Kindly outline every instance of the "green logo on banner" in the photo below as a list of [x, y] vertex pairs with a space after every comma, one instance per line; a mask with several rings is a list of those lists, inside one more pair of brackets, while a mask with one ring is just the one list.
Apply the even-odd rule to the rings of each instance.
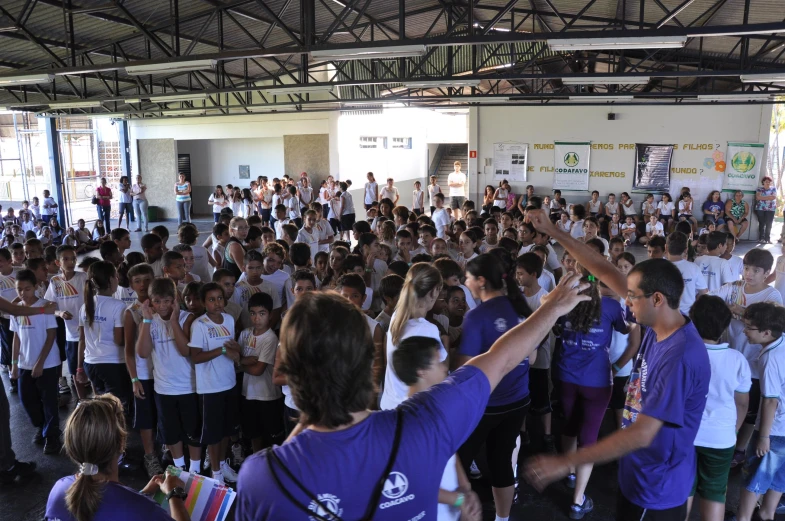
[[574, 152], [569, 152], [565, 155], [564, 160], [564, 162], [566, 166], [570, 167], [574, 167], [578, 165], [579, 163], [579, 156]]
[[756, 161], [754, 155], [746, 151], [736, 152], [731, 161], [731, 165], [736, 172], [745, 173], [751, 170], [755, 167]]

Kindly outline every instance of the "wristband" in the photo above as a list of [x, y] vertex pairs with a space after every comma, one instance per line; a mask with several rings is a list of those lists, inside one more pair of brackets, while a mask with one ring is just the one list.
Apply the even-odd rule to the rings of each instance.
[[365, 271], [367, 273], [373, 273], [374, 270], [371, 268], [366, 268]]
[[12, 365], [18, 365], [19, 361], [20, 360], [12, 360]]
[[152, 319], [145, 319], [147, 318], [143, 319], [143, 323], [145, 324], [149, 324], [152, 323]]
[[135, 377], [130, 380], [132, 381], [130, 382], [135, 383], [140, 381], [138, 377]]
[[615, 363], [613, 364], [612, 365], [612, 369], [617, 372], [618, 372], [622, 369]]
[[464, 503], [465, 499], [465, 495], [462, 493], [458, 493], [457, 499], [456, 500], [453, 504], [452, 506], [456, 508], [460, 508]]
[[40, 314], [45, 314], [45, 309], [42, 307], [40, 307]]
[[77, 368], [76, 372], [79, 373], [84, 373], [84, 369], [82, 368]]
[[224, 355], [228, 354], [227, 353], [227, 351], [226, 347], [222, 347], [221, 349], [221, 353]]

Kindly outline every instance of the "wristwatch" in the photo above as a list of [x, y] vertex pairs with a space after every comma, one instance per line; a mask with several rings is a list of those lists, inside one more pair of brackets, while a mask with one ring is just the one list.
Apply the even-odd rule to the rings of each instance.
[[181, 487], [176, 487], [170, 491], [166, 496], [167, 502], [174, 497], [176, 497], [184, 501], [188, 495], [185, 490]]

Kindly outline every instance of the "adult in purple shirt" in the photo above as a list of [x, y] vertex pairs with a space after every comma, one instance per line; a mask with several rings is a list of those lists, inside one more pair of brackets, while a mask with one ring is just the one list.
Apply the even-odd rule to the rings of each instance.
[[[367, 322], [360, 310], [342, 297], [329, 293], [315, 293], [299, 298], [287, 314], [281, 329], [279, 370], [287, 376], [293, 399], [301, 412], [299, 433], [282, 446], [257, 454], [245, 461], [239, 474], [236, 521], [256, 521], [312, 518], [321, 521], [368, 519], [391, 521], [436, 518], [439, 485], [447, 462], [478, 424], [491, 394], [502, 379], [532, 353], [557, 319], [586, 298], [578, 294], [584, 287], [572, 276], [566, 277], [531, 317], [502, 336], [489, 350], [456, 371], [442, 383], [414, 395], [395, 410], [372, 412], [368, 409], [374, 392], [372, 369], [375, 348]], [[342, 317], [338, 323], [324, 320], [326, 316]]]
[[[567, 475], [571, 467], [619, 460], [619, 489], [616, 520], [682, 520], [686, 518], [686, 504], [696, 472], [696, 458], [693, 445], [705, 405], [710, 377], [710, 365], [704, 345], [694, 326], [678, 309], [684, 281], [682, 275], [672, 263], [663, 259], [651, 259], [636, 265], [626, 277], [603, 257], [554, 226], [543, 211], [538, 211], [527, 214], [536, 228], [554, 237], [576, 260], [618, 294], [627, 296], [627, 303], [639, 324], [647, 327], [633, 369], [626, 401], [622, 428], [594, 445], [566, 455], [538, 457], [531, 461], [526, 471], [527, 479], [540, 490], [550, 483]], [[615, 364], [622, 368], [636, 353], [629, 348]]]
[[[119, 399], [110, 394], [104, 394], [92, 400], [82, 401], [70, 416], [64, 434], [65, 450], [70, 459], [79, 465], [79, 473], [58, 480], [51, 491], [47, 502], [45, 521], [72, 521], [86, 519], [93, 521], [136, 521], [142, 519], [146, 521], [191, 521], [184, 502], [185, 494], [183, 481], [173, 475], [156, 475], [140, 493], [118, 483], [118, 460], [125, 449], [126, 435], [123, 407]], [[167, 495], [171, 516], [155, 502], [148, 497], [160, 491]]]
[[723, 218], [725, 214], [725, 205], [721, 200], [721, 193], [715, 189], [708, 196], [702, 207], [705, 222], [707, 220], [715, 223], [718, 232], [725, 228], [725, 219]]

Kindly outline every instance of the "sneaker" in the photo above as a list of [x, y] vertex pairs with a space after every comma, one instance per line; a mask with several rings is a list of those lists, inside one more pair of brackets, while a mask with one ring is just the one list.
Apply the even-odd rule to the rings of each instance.
[[141, 228], [137, 228], [133, 231], [136, 232], [141, 232]]
[[231, 483], [237, 483], [238, 477], [237, 473], [232, 468], [229, 462], [229, 458], [221, 463], [220, 467], [220, 471], [223, 476], [224, 480]]
[[129, 459], [124, 452], [120, 457], [118, 462], [118, 466], [119, 470], [127, 472], [135, 472], [139, 469], [139, 465]]
[[204, 460], [203, 469], [206, 471], [210, 471], [211, 469], [209, 453], [209, 451], [205, 451], [205, 456]]
[[576, 485], [576, 476], [574, 473], [570, 473], [565, 479], [565, 484], [567, 488], [574, 489]]
[[470, 478], [474, 479], [478, 479], [482, 477], [482, 475], [475, 461], [472, 461], [472, 463], [470, 467]]
[[243, 455], [243, 446], [239, 443], [234, 443], [231, 448], [232, 456], [232, 466], [239, 468], [245, 459]]
[[732, 461], [730, 467], [732, 469], [738, 466], [743, 465], [745, 458], [745, 452], [743, 451], [736, 450], [734, 453]]
[[71, 391], [70, 387], [66, 378], [64, 377], [60, 377], [59, 380], [58, 386], [59, 394], [63, 395], [64, 394], [69, 394], [70, 396]]
[[11, 380], [10, 391], [11, 394], [17, 394], [18, 392], [18, 380]]
[[569, 514], [570, 519], [574, 519], [577, 520], [582, 519], [585, 515], [593, 510], [593, 503], [590, 497], [584, 495], [584, 500], [582, 505], [574, 504], [571, 506]]
[[144, 466], [149, 478], [164, 473], [163, 469], [155, 453], [149, 454], [144, 454]]
[[217, 472], [212, 472], [211, 475], [212, 479], [213, 479], [221, 484], [225, 484], [225, 480], [223, 475], [221, 471]]
[[44, 454], [49, 455], [55, 455], [60, 453], [62, 449], [62, 445], [58, 437], [50, 437], [46, 439], [43, 451]]
[[555, 437], [552, 435], [544, 435], [543, 439], [543, 443], [544, 451], [549, 454], [556, 454], [557, 452], [555, 444]]
[[0, 471], [0, 484], [9, 484], [14, 481], [17, 476], [22, 477], [26, 477], [34, 473], [36, 468], [36, 462], [25, 462], [15, 461], [12, 467], [4, 471]]
[[38, 429], [36, 433], [33, 438], [32, 442], [37, 445], [43, 445], [45, 444], [45, 440], [42, 433], [42, 429]]

